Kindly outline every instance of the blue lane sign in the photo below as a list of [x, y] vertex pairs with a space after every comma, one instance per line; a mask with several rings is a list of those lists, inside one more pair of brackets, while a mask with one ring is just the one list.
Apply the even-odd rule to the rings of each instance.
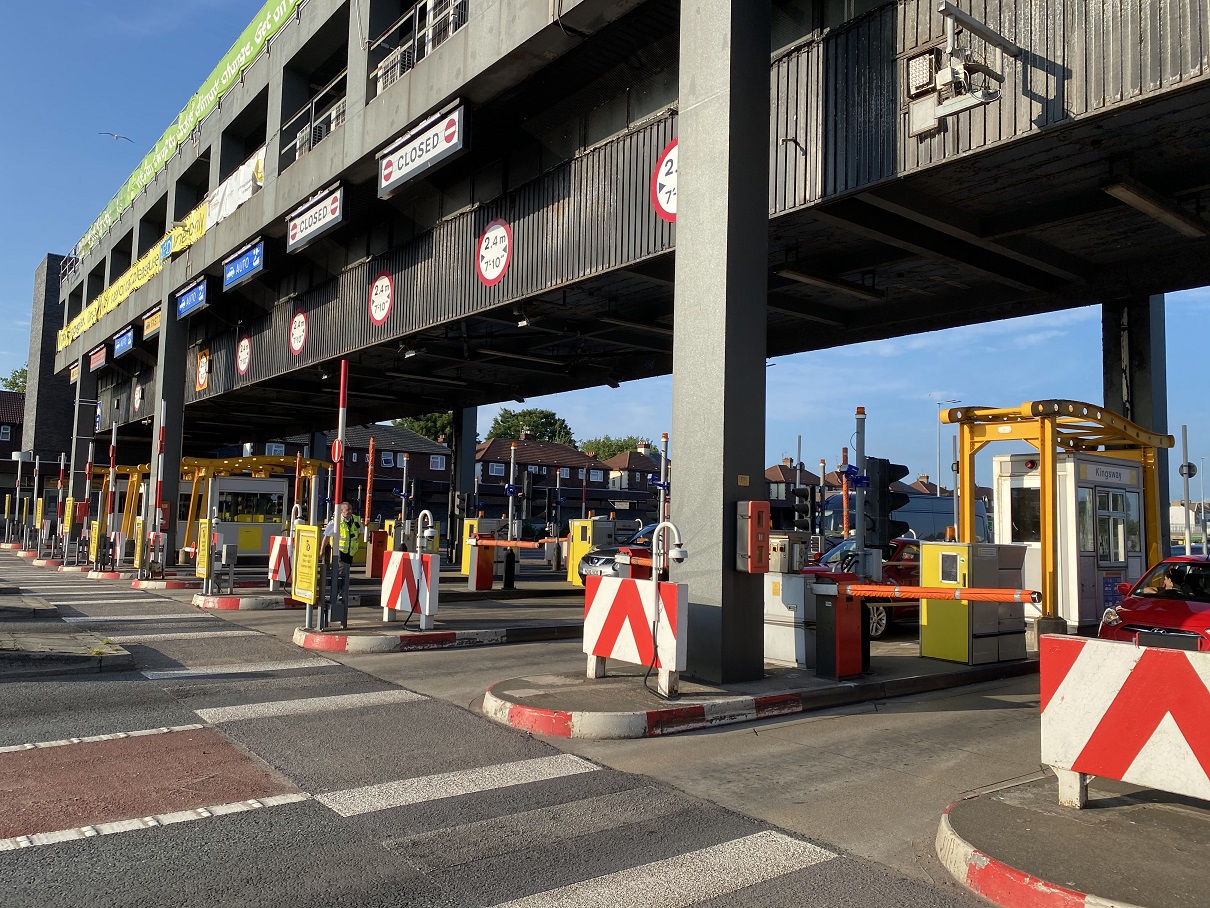
[[203, 278], [176, 295], [176, 313], [179, 320], [203, 308], [208, 304], [206, 280]]
[[113, 355], [115, 359], [123, 355], [133, 349], [134, 341], [134, 327], [131, 326], [113, 337]]
[[251, 279], [264, 270], [265, 266], [265, 252], [263, 240], [251, 244], [223, 262], [223, 291], [231, 289]]

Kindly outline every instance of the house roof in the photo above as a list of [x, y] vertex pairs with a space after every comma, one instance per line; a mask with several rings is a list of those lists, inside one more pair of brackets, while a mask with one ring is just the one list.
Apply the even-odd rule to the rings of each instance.
[[613, 456], [603, 462], [613, 471], [636, 471], [648, 473], [660, 473], [660, 465], [658, 460], [634, 450], [630, 450]]
[[[773, 482], [781, 482], [792, 486], [799, 475], [794, 466], [783, 464], [777, 464], [766, 469], [765, 474], [766, 480]], [[819, 477], [811, 471], [803, 467], [801, 471], [801, 482], [803, 486], [819, 485]]]
[[605, 463], [578, 450], [572, 446], [547, 442], [495, 438], [479, 443], [476, 449], [476, 462], [508, 463], [510, 459], [510, 445], [516, 444], [516, 458], [518, 464], [601, 469], [608, 469]]
[[0, 390], [0, 423], [13, 424], [23, 424], [25, 398], [23, 393], [14, 391]]
[[[392, 450], [420, 454], [451, 454], [449, 448], [408, 429], [387, 424], [372, 424], [360, 426], [347, 426], [345, 433], [345, 443], [347, 448], [368, 449], [370, 437], [374, 438], [376, 448], [380, 450]], [[308, 444], [311, 440], [309, 435], [297, 435], [284, 439], [285, 442], [295, 444]], [[335, 429], [323, 432], [328, 447], [337, 436]]]

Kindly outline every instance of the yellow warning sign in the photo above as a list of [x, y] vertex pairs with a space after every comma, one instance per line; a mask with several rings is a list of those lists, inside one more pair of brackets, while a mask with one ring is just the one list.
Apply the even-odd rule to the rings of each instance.
[[[73, 529], [73, 520], [75, 509], [75, 503], [73, 497], [68, 497], [65, 501], [65, 505], [63, 521], [63, 534], [68, 537]], [[6, 518], [7, 516], [7, 497], [6, 499]]]
[[89, 526], [89, 559], [91, 563], [95, 564], [99, 556], [99, 541], [101, 533], [98, 520], [91, 520]]
[[143, 563], [144, 548], [145, 546], [144, 519], [141, 515], [135, 518], [135, 531], [134, 562], [137, 567], [141, 567]]
[[206, 578], [210, 576], [211, 519], [200, 519], [198, 529], [198, 538], [196, 556], [195, 577]]
[[294, 550], [296, 554], [296, 563], [292, 583], [292, 598], [309, 605], [314, 605], [317, 598], [319, 551], [319, 526], [299, 525], [294, 528]]

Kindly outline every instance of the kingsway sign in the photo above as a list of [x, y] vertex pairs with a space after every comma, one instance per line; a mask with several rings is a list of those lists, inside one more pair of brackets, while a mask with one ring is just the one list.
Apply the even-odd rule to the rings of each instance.
[[378, 198], [388, 198], [420, 174], [464, 149], [466, 137], [465, 106], [459, 106], [451, 112], [440, 115], [387, 148], [380, 156]]
[[287, 242], [287, 253], [294, 252], [341, 224], [344, 218], [343, 201], [343, 186], [335, 189], [294, 212], [288, 219]]

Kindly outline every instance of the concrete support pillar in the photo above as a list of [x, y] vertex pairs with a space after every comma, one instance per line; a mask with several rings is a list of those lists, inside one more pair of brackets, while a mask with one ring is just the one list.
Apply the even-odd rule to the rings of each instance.
[[[161, 496], [169, 508], [165, 558], [167, 566], [175, 564], [178, 550], [184, 539], [184, 528], [179, 525], [177, 503], [179, 499], [183, 430], [183, 413], [185, 386], [186, 322], [176, 320], [170, 298], [163, 301], [154, 393], [150, 395], [149, 404], [154, 407], [150, 456], [151, 470], [144, 517], [148, 528], [154, 525], [156, 503], [154, 499], [157, 483], [162, 481]], [[158, 449], [162, 415], [164, 430], [164, 472], [162, 478], [158, 475]]]
[[73, 427], [73, 438], [70, 451], [70, 476], [67, 495], [82, 502], [87, 478], [85, 473], [89, 444], [94, 440], [96, 431], [96, 411], [97, 383], [95, 374], [88, 372], [88, 355], [81, 355], [79, 362], [79, 375], [75, 388], [74, 418], [71, 422]]
[[477, 408], [471, 407], [453, 411], [453, 429], [454, 435], [452, 443], [454, 461], [453, 470], [453, 482], [455, 492], [469, 493], [473, 496], [475, 492], [475, 464], [477, 429]]
[[677, 251], [674, 314], [672, 445], [676, 462], [694, 466], [675, 473], [671, 516], [681, 531], [691, 558], [672, 569], [672, 580], [689, 584], [688, 675], [713, 683], [753, 680], [763, 675], [762, 577], [736, 571], [736, 501], [764, 496], [766, 314], [770, 0], [685, 0], [681, 7], [679, 169], [686, 175], [685, 186], [678, 186]]
[[[1142, 427], [1161, 434], [1169, 433], [1166, 367], [1166, 338], [1163, 294], [1149, 297], [1134, 297], [1102, 303], [1102, 344], [1104, 405]], [[1170, 501], [1168, 450], [1162, 449], [1157, 452], [1160, 506], [1164, 514]], [[1170, 550], [1170, 541], [1166, 533], [1161, 542], [1161, 553], [1166, 557]]]

